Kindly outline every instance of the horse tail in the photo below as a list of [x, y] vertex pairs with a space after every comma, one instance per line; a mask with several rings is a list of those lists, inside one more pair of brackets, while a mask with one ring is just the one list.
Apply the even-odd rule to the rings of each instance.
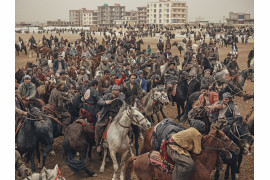
[[125, 172], [124, 180], [131, 180], [131, 176], [133, 165], [133, 161], [136, 160], [136, 156], [132, 156], [134, 157], [131, 157], [127, 160], [125, 164], [125, 168], [124, 172]]
[[85, 168], [85, 158], [81, 160], [78, 160], [74, 159], [75, 152], [70, 148], [69, 143], [67, 139], [66, 138], [63, 142], [63, 158], [64, 160], [71, 169], [75, 171], [82, 170]]

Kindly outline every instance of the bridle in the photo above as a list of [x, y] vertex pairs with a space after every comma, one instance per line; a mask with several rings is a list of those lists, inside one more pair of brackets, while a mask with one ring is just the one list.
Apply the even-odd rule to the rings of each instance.
[[[64, 177], [60, 172], [59, 168], [57, 166], [56, 168], [57, 172], [57, 176], [56, 176], [55, 180], [59, 180], [57, 179], [63, 180], [64, 178]], [[42, 173], [40, 173], [39, 176], [39, 180], [42, 180]], [[50, 180], [47, 175], [46, 173], [46, 180]], [[28, 178], [27, 178], [28, 180], [30, 179]]]
[[[216, 146], [214, 147], [206, 147], [202, 146], [203, 149], [209, 149], [219, 151], [230, 151], [228, 149], [233, 143], [233, 141], [231, 141], [229, 145], [226, 145], [226, 142], [216, 137], [211, 134], [209, 134], [209, 136], [216, 140]], [[225, 147], [223, 148], [218, 148], [219, 142], [223, 143]], [[228, 139], [229, 141], [229, 138]]]
[[232, 131], [232, 127], [230, 130], [230, 132], [239, 142], [244, 143], [245, 143], [243, 139], [244, 136], [250, 136], [251, 134], [249, 132], [241, 135], [239, 132], [236, 122], [233, 124], [233, 127], [235, 131], [237, 134], [237, 135]]
[[[140, 124], [140, 122], [146, 119], [144, 116], [140, 119], [139, 120], [135, 119], [133, 114], [128, 113], [128, 109], [126, 112], [127, 116], [131, 119], [131, 123], [132, 122], [136, 125], [140, 127], [142, 127]], [[127, 126], [121, 124], [120, 121], [118, 122], [121, 127], [126, 128], [130, 128], [131, 125]], [[137, 110], [139, 111], [138, 108]]]

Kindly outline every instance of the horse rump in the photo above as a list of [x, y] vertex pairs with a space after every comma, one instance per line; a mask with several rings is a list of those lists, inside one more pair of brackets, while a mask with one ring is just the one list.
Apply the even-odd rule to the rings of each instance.
[[85, 164], [85, 159], [79, 160], [77, 160], [74, 158], [75, 152], [70, 148], [69, 143], [67, 139], [66, 138], [63, 142], [63, 158], [64, 160], [73, 171], [78, 172], [80, 170], [84, 170], [85, 168], [86, 162]]
[[127, 180], [131, 180], [131, 175], [133, 167], [133, 161], [136, 160], [136, 156], [132, 157], [131, 157], [126, 161], [125, 165], [125, 169], [124, 170], [125, 174], [124, 179]]

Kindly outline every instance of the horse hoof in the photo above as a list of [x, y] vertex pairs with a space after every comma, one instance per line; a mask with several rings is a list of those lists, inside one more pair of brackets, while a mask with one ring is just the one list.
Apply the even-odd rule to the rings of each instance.
[[102, 166], [100, 169], [100, 172], [104, 172], [104, 168]]
[[57, 154], [52, 150], [51, 149], [50, 155], [55, 156]]

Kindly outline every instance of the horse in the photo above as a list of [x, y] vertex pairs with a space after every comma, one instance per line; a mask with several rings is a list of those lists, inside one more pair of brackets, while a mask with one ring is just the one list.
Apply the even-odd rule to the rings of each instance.
[[[210, 116], [205, 107], [203, 106], [195, 106], [197, 107], [193, 107], [188, 113], [188, 117], [189, 123], [190, 125], [191, 121], [195, 120], [199, 120], [203, 122], [204, 122], [205, 127], [203, 131], [200, 133], [204, 134], [208, 134], [210, 132], [211, 122], [209, 120], [209, 116]], [[194, 120], [191, 120], [192, 119]]]
[[47, 57], [47, 59], [50, 59], [50, 56], [53, 56], [53, 50], [47, 47], [43, 47], [39, 49], [39, 53], [44, 53]]
[[[222, 131], [217, 129], [214, 126], [209, 134], [202, 137], [202, 152], [198, 155], [192, 154], [192, 157], [195, 163], [195, 167], [194, 168], [193, 173], [190, 179], [193, 180], [209, 180], [211, 172], [215, 167], [218, 156], [218, 152], [221, 151], [225, 152], [228, 154], [232, 151], [239, 154], [239, 149], [236, 144], [231, 141]], [[136, 175], [139, 180], [150, 180], [154, 179], [161, 180], [171, 180], [172, 176], [168, 173], [164, 173], [160, 168], [156, 166], [151, 164], [149, 160], [150, 153], [146, 153], [139, 156], [131, 157], [126, 161], [125, 168], [125, 180], [131, 180], [132, 167]]]
[[223, 85], [222, 86], [226, 83], [228, 82], [228, 78], [227, 78], [229, 74], [229, 70], [228, 72], [227, 68], [223, 68], [221, 71], [217, 72], [214, 76], [215, 81], [216, 81], [218, 86], [219, 86]]
[[16, 52], [16, 56], [20, 56], [19, 55], [20, 50], [22, 52], [23, 49], [25, 51], [25, 55], [27, 55], [27, 50], [25, 45], [21, 45], [21, 47], [17, 44], [15, 42], [15, 47], [17, 54]]
[[[26, 162], [28, 162], [31, 158], [31, 168], [34, 173], [35, 169], [35, 166], [34, 159], [36, 143], [36, 139], [34, 135], [34, 125], [35, 121], [38, 121], [42, 119], [41, 115], [39, 113], [40, 111], [35, 107], [31, 107], [26, 117], [24, 117], [21, 123], [21, 128], [17, 127], [16, 130], [15, 143], [16, 141], [17, 146], [17, 150], [19, 151], [21, 155], [25, 153], [27, 153], [26, 156]], [[19, 126], [20, 122], [18, 125]]]
[[15, 79], [17, 83], [20, 83], [22, 80], [25, 74], [22, 68], [19, 68], [17, 72], [15, 74]]
[[59, 169], [58, 164], [56, 164], [54, 168], [55, 169], [46, 169], [44, 166], [40, 173], [34, 173], [26, 178], [23, 179], [25, 180], [46, 180], [50, 179], [59, 180], [65, 180], [65, 179], [61, 173]]
[[181, 56], [181, 54], [182, 50], [186, 51], [186, 47], [185, 43], [181, 42], [178, 42], [177, 44], [176, 40], [172, 45], [172, 46], [176, 46], [180, 53], [180, 58]]
[[[229, 171], [231, 167], [231, 179], [234, 180], [238, 178], [240, 170], [240, 166], [242, 161], [242, 156], [248, 154], [252, 144], [253, 144], [254, 140], [250, 133], [249, 128], [247, 123], [242, 123], [242, 118], [238, 118], [229, 128], [229, 130], [223, 130], [226, 134], [233, 142], [237, 144], [240, 149], [240, 153], [238, 154], [232, 153], [232, 159], [227, 159], [222, 153], [221, 155], [223, 162], [227, 165], [225, 173], [225, 178], [223, 179], [228, 180], [229, 178]], [[219, 170], [217, 170], [215, 174], [215, 180], [218, 180], [219, 176]]]
[[[45, 166], [46, 160], [48, 155], [52, 149], [53, 141], [54, 143], [54, 138], [56, 138], [62, 135], [61, 130], [61, 122], [58, 120], [53, 120], [57, 118], [55, 118], [51, 115], [47, 115], [42, 112], [38, 109], [36, 109], [36, 113], [40, 115], [42, 119], [40, 120], [42, 121], [36, 121], [34, 124], [34, 133], [36, 140], [36, 156], [38, 160], [38, 166], [39, 168], [43, 168]], [[45, 151], [44, 151], [42, 164], [41, 166], [40, 160], [40, 156], [39, 145], [40, 143], [44, 145], [45, 145]]]
[[201, 91], [198, 91], [194, 92], [188, 96], [185, 108], [185, 112], [184, 114], [183, 121], [186, 121], [188, 118], [188, 112], [192, 109], [192, 105], [193, 105], [195, 101], [197, 101], [199, 97], [202, 93]]
[[158, 50], [163, 54], [164, 50], [164, 43], [162, 42], [158, 42], [157, 45]]
[[74, 80], [76, 80], [78, 75], [78, 70], [74, 67], [72, 66], [67, 68], [67, 72], [69, 76], [70, 77]]
[[141, 38], [140, 40], [136, 42], [136, 46], [135, 50], [137, 51], [141, 51], [141, 44], [144, 44], [143, 40]]
[[[89, 147], [88, 157], [91, 158], [91, 151], [92, 147], [95, 143], [95, 137], [94, 139], [95, 133], [94, 126], [93, 122], [89, 122], [88, 120], [80, 119], [79, 119], [75, 121], [70, 125], [69, 125], [65, 132], [63, 144], [63, 151], [64, 149], [63, 156], [65, 161], [71, 169], [75, 171], [75, 172], [79, 172], [80, 170], [84, 170], [87, 174], [89, 176], [96, 176], [96, 173], [90, 171], [86, 168], [85, 163], [86, 156], [88, 148]], [[77, 151], [79, 154], [79, 160], [76, 160], [74, 157], [76, 153]]]
[[55, 88], [55, 82], [51, 80], [47, 81], [46, 81], [44, 85], [40, 85], [40, 86], [36, 88], [36, 97], [42, 100], [47, 104], [50, 96], [51, 91]]
[[250, 133], [254, 136], [254, 113], [253, 115], [254, 110], [254, 106], [253, 106], [248, 114], [246, 115], [245, 120], [248, 124], [249, 129]]
[[[184, 113], [185, 110], [184, 105], [186, 100], [188, 89], [187, 77], [187, 73], [184, 71], [180, 71], [179, 78], [179, 79], [176, 86], [176, 92], [175, 96], [172, 96], [173, 101], [176, 102], [177, 106], [177, 114], [178, 112], [176, 119], [180, 120], [180, 118]], [[182, 112], [180, 115], [180, 107], [181, 105]]]
[[36, 54], [36, 57], [39, 58], [39, 48], [35, 45], [31, 44], [30, 46], [29, 53], [29, 57], [33, 57], [30, 55], [33, 53], [33, 49]]
[[111, 158], [113, 162], [114, 174], [112, 179], [115, 180], [116, 178], [116, 174], [119, 168], [116, 157], [116, 153], [122, 151], [123, 153], [121, 159], [120, 167], [121, 169], [120, 175], [120, 179], [123, 180], [124, 175], [123, 174], [123, 170], [124, 166], [123, 166], [129, 151], [130, 151], [129, 138], [127, 135], [131, 124], [133, 124], [140, 127], [144, 129], [148, 129], [151, 125], [149, 121], [142, 115], [136, 107], [132, 107], [124, 103], [124, 105], [120, 108], [119, 112], [112, 123], [111, 124], [108, 129], [106, 138], [103, 143], [104, 150], [104, 154], [102, 164], [100, 168], [100, 172], [104, 172], [105, 166], [105, 161], [108, 149], [109, 149]]
[[98, 80], [98, 78], [99, 80], [102, 76], [103, 78], [104, 72], [100, 67], [98, 67], [95, 74], [94, 79]]
[[165, 114], [163, 113], [162, 108], [163, 104], [169, 103], [168, 96], [166, 92], [165, 88], [164, 88], [156, 87], [158, 88], [154, 88], [148, 93], [143, 97], [143, 102], [142, 107], [144, 110], [145, 116], [150, 120], [151, 118], [151, 124], [154, 124], [154, 118], [153, 116], [155, 113], [158, 119], [158, 122], [160, 122], [160, 118], [158, 114], [159, 111], [161, 111], [164, 119], [165, 118], [166, 118]]

